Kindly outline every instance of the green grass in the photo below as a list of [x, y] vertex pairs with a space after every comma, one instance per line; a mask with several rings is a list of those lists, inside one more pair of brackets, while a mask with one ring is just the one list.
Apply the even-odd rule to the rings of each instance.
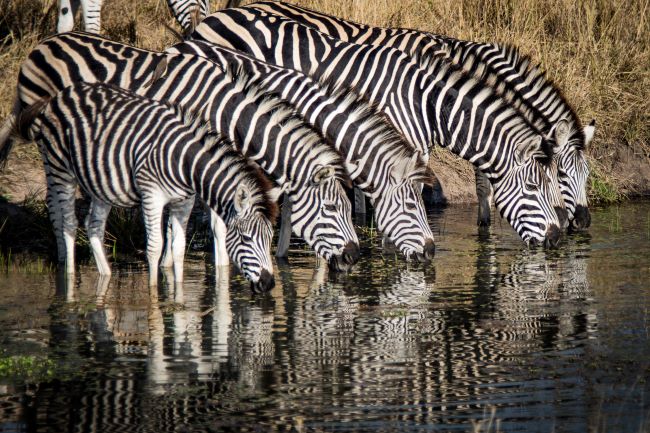
[[43, 356], [25, 355], [16, 355], [14, 356], [0, 356], [0, 381], [9, 380], [13, 382], [37, 383], [51, 380], [55, 377], [56, 371], [56, 364], [51, 360]]

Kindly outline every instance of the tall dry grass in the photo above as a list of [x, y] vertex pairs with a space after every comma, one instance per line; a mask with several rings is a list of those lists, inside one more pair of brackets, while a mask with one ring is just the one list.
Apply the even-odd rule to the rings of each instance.
[[[630, 0], [623, 2], [612, 0], [488, 0], [400, 0], [289, 0], [295, 3], [341, 17], [374, 25], [415, 28], [478, 41], [495, 41], [514, 44], [542, 64], [552, 79], [560, 85], [584, 122], [595, 117], [598, 127], [597, 136], [588, 152], [593, 168], [592, 192], [595, 198], [617, 198], [621, 192], [633, 193], [643, 187], [629, 178], [623, 159], [628, 156], [647, 161], [650, 155], [650, 0]], [[39, 39], [54, 32], [55, 26], [55, 0], [0, 0], [0, 81], [2, 88], [0, 99], [0, 116], [4, 118], [9, 113], [14, 92], [13, 88], [20, 63]], [[164, 0], [106, 0], [103, 11], [102, 32], [109, 37], [150, 49], [161, 49], [174, 42], [174, 38], [164, 27], [163, 23], [176, 26]], [[225, 6], [228, 0], [212, 0], [212, 11]], [[35, 150], [27, 155], [36, 156]]]

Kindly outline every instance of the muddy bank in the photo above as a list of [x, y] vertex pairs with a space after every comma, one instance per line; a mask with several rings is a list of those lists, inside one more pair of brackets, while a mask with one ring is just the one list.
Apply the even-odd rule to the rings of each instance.
[[[606, 154], [601, 154], [589, 157], [593, 165], [592, 176], [600, 181], [605, 181], [615, 196], [622, 198], [650, 197], [650, 158], [640, 152], [625, 146], [618, 146]], [[12, 153], [5, 168], [0, 174], [0, 193], [8, 202], [18, 204], [27, 199], [43, 199], [45, 194], [45, 178], [41, 161], [35, 146], [22, 144], [16, 147]], [[431, 156], [430, 165], [437, 178], [434, 197], [436, 203], [453, 204], [476, 203], [476, 198], [472, 165], [443, 149], [436, 149]], [[590, 196], [592, 202], [602, 201], [597, 192], [592, 189]]]

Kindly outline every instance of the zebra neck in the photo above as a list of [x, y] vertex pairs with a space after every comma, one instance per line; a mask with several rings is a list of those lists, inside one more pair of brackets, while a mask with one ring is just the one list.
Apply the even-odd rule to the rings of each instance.
[[235, 190], [240, 180], [237, 174], [238, 167], [231, 164], [231, 160], [224, 155], [225, 149], [216, 146], [210, 147], [204, 146], [200, 143], [195, 143], [183, 156], [180, 165], [183, 169], [186, 178], [191, 179], [193, 189], [199, 198], [228, 224], [233, 213], [234, 205]]

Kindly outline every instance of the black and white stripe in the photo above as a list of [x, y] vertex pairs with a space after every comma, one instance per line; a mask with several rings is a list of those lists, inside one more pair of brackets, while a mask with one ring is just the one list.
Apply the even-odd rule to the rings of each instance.
[[337, 89], [332, 84], [319, 82], [296, 70], [276, 66], [235, 51], [200, 41], [188, 41], [175, 46], [167, 51], [205, 56], [221, 66], [235, 65], [245, 71], [268, 90], [293, 104], [297, 112], [324, 134], [345, 157], [346, 164], [353, 180], [369, 198], [375, 208], [374, 216], [378, 227], [406, 256], [425, 260], [433, 258], [435, 248], [433, 237], [420, 196], [412, 183], [430, 179], [430, 175], [416, 152], [393, 127], [379, 110], [350, 89]]
[[[243, 71], [234, 72], [230, 69], [222, 69], [208, 60], [194, 56], [156, 53], [113, 42], [99, 36], [79, 33], [68, 33], [54, 36], [45, 40], [34, 49], [23, 64], [19, 75], [18, 100], [25, 106], [42, 97], [53, 94], [66, 86], [79, 81], [111, 83], [156, 100], [166, 100], [191, 110], [233, 142], [242, 153], [255, 162], [276, 182], [292, 203], [291, 223], [295, 234], [303, 238], [336, 269], [345, 270], [358, 260], [358, 241], [351, 219], [351, 205], [341, 183], [348, 180], [340, 155], [308, 124], [296, 116], [291, 106], [277, 97], [265, 94], [262, 87], [252, 82]], [[218, 265], [224, 264], [223, 260], [217, 255]], [[216, 249], [223, 251], [223, 244]]]
[[[270, 252], [275, 204], [268, 198], [268, 189], [260, 175], [233, 149], [230, 141], [208, 131], [201, 121], [173, 106], [138, 96], [122, 89], [100, 83], [76, 83], [53, 97], [39, 101], [23, 113], [19, 122], [22, 134], [38, 143], [44, 162], [48, 186], [47, 201], [59, 248], [66, 251], [59, 259], [64, 262], [68, 273], [74, 272], [74, 243], [77, 224], [74, 203], [77, 184], [91, 199], [91, 208], [86, 223], [88, 235], [101, 274], [111, 274], [103, 248], [103, 238], [106, 219], [112, 206], [131, 207], [142, 202], [147, 239], [147, 256], [150, 272], [149, 285], [157, 284], [158, 264], [163, 247], [161, 225], [164, 206], [170, 205], [172, 219], [188, 219], [195, 192], [227, 225], [226, 248], [235, 263], [256, 288], [268, 291], [274, 284]], [[185, 245], [184, 236], [175, 236], [173, 250], [177, 259], [175, 280], [182, 281], [182, 262]]]
[[552, 204], [560, 202], [559, 195], [546, 172], [553, 153], [553, 137], [544, 137], [515, 110], [489, 88], [443, 61], [432, 62], [427, 68], [420, 68], [408, 55], [393, 48], [351, 44], [339, 41], [293, 21], [252, 8], [226, 9], [207, 17], [192, 34], [193, 38], [240, 50], [271, 63], [300, 70], [315, 77], [335, 80], [338, 86], [353, 87], [381, 107], [399, 130], [426, 155], [433, 143], [438, 143], [471, 162], [486, 174], [493, 186], [498, 209], [526, 242], [556, 244], [559, 238], [559, 221]]
[[[344, 41], [361, 44], [390, 46], [417, 58], [420, 63], [427, 63], [433, 58], [443, 56], [449, 58], [473, 76], [490, 84], [502, 96], [517, 107], [533, 123], [542, 130], [548, 132], [562, 118], [569, 122], [570, 134], [566, 145], [560, 148], [555, 157], [557, 161], [559, 186], [569, 219], [575, 228], [589, 227], [590, 219], [587, 204], [586, 186], [589, 170], [584, 150], [594, 136], [594, 122], [583, 128], [578, 117], [557, 86], [550, 81], [539, 67], [533, 65], [529, 57], [521, 55], [516, 47], [492, 43], [482, 43], [459, 40], [445, 36], [408, 29], [374, 27], [345, 20], [283, 2], [261, 1], [248, 6], [286, 17]], [[489, 211], [491, 191], [486, 180], [477, 178], [477, 191], [484, 216], [479, 215], [479, 223], [489, 224]]]
[[210, 7], [209, 0], [167, 0], [167, 3], [173, 14], [183, 30], [185, 32], [191, 31], [198, 23], [210, 13]]

